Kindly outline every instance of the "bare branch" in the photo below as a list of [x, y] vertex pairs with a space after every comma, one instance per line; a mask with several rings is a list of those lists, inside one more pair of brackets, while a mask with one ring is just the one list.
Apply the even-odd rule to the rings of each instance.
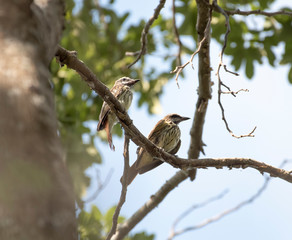
[[195, 55], [201, 51], [201, 48], [204, 43], [208, 37], [210, 31], [211, 19], [212, 19], [211, 16], [212, 16], [210, 13], [210, 17], [206, 26], [204, 33], [204, 38], [199, 42], [197, 50], [192, 54], [189, 60], [185, 64], [178, 66], [172, 71], [169, 73], [176, 73], [175, 81], [179, 87], [178, 80], [179, 75], [184, 68], [189, 64], [191, 64], [191, 65], [194, 70], [193, 63], [193, 59]]
[[225, 20], [226, 30], [223, 46], [220, 53], [219, 58], [220, 58], [216, 74], [218, 79], [218, 103], [221, 110], [222, 118], [226, 128], [231, 135], [233, 137], [237, 138], [250, 137], [254, 137], [253, 133], [256, 129], [256, 127], [254, 127], [252, 131], [251, 131], [247, 134], [239, 135], [235, 135], [231, 129], [230, 128], [225, 116], [225, 111], [223, 105], [221, 101], [221, 94], [225, 92], [223, 92], [221, 87], [223, 86], [228, 89], [230, 93], [234, 96], [236, 96], [236, 93], [230, 90], [230, 88], [223, 83], [220, 76], [220, 70], [223, 65], [225, 71], [234, 75], [238, 76], [240, 74], [228, 70], [225, 64], [223, 64], [223, 57], [226, 46], [227, 46], [228, 36], [231, 30], [230, 27], [229, 19], [229, 15], [217, 4], [217, 0], [213, 0], [212, 6], [214, 7], [214, 10], [220, 13], [225, 16], [226, 22]]
[[107, 236], [106, 240], [110, 240], [113, 235], [115, 234], [117, 228], [119, 213], [120, 215], [120, 211], [126, 199], [127, 187], [127, 179], [129, 167], [129, 137], [127, 133], [125, 133], [124, 146], [124, 167], [123, 176], [124, 176], [122, 184], [122, 188], [120, 198], [117, 206], [114, 213], [112, 223], [112, 227], [110, 231]]
[[110, 179], [111, 178], [113, 173], [113, 169], [110, 169], [104, 181], [101, 180], [99, 175], [99, 171], [97, 169], [97, 183], [98, 185], [96, 190], [88, 199], [84, 200], [84, 203], [87, 203], [92, 201], [96, 199], [101, 192], [107, 185], [109, 183]]
[[225, 92], [223, 91], [220, 93], [225, 94], [231, 94], [236, 97], [236, 96], [238, 93], [243, 91], [244, 92], [249, 92], [249, 90], [247, 89], [241, 89], [237, 91], [231, 91]]
[[258, 10], [247, 11], [243, 11], [239, 9], [235, 9], [237, 10], [225, 10], [225, 11], [229, 16], [232, 15], [241, 15], [245, 16], [252, 15], [262, 15], [270, 17], [272, 16], [281, 15], [285, 15], [292, 16], [292, 12], [290, 11], [282, 10], [274, 12], [266, 12], [258, 9]]
[[151, 195], [150, 199], [141, 207], [128, 219], [122, 224], [118, 226], [118, 229], [116, 233], [113, 237], [112, 240], [120, 240], [124, 238], [145, 216], [161, 203], [168, 193], [178, 186], [178, 184], [184, 180], [189, 176], [183, 171], [179, 171], [170, 179], [153, 195]]
[[200, 208], [204, 207], [209, 204], [222, 198], [227, 194], [228, 190], [224, 190], [223, 192], [218, 195], [207, 200], [201, 203], [197, 204], [194, 205], [189, 208], [178, 217], [174, 222], [171, 229], [170, 234], [168, 238], [168, 240], [170, 240], [177, 235], [178, 235], [176, 231], [175, 230], [176, 227], [179, 222], [193, 211]]
[[175, 0], [172, 0], [172, 13], [173, 17], [172, 19], [174, 32], [175, 36], [175, 40], [176, 40], [178, 46], [177, 61], [177, 65], [182, 65], [181, 60], [181, 51], [182, 45], [176, 23], [176, 19], [175, 12], [176, 14]]
[[197, 230], [206, 226], [212, 223], [220, 220], [224, 217], [232, 213], [249, 204], [250, 204], [258, 198], [264, 191], [266, 189], [271, 178], [267, 177], [266, 178], [263, 185], [262, 186], [255, 194], [246, 200], [231, 208], [217, 215], [207, 219], [196, 225], [188, 227], [172, 233], [168, 239], [168, 240], [172, 240], [173, 238], [186, 232], [191, 231]]
[[[128, 64], [128, 68], [132, 67], [134, 64], [138, 62], [142, 55], [145, 55], [147, 51], [147, 35], [151, 26], [155, 20], [156, 19], [157, 19], [159, 15], [162, 8], [164, 7], [166, 0], [160, 0], [159, 4], [158, 5], [154, 11], [154, 12], [153, 16], [149, 19], [142, 32], [140, 42], [141, 40], [141, 48], [137, 57], [134, 61], [134, 62], [129, 65]], [[129, 55], [129, 52], [126, 53]]]
[[257, 170], [262, 174], [267, 173], [272, 177], [277, 177], [282, 179], [288, 182], [292, 183], [292, 176], [290, 172], [286, 170], [279, 168], [274, 167], [270, 165], [252, 159], [246, 158], [212, 158], [190, 159], [185, 159], [174, 156], [164, 152], [162, 153], [163, 157], [159, 160], [170, 163], [174, 167], [183, 169], [191, 167], [196, 168], [200, 168], [205, 169], [211, 167], [215, 167], [216, 169], [220, 169], [224, 167], [228, 167], [229, 169], [236, 168], [243, 168], [241, 169], [249, 168], [253, 168]]

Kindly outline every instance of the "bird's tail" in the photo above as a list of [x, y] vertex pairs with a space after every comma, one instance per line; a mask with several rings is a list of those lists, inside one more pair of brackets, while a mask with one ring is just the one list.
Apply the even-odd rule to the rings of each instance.
[[[137, 175], [138, 174], [138, 170], [136, 168], [136, 162], [129, 168], [127, 176], [127, 185], [130, 185], [131, 183]], [[122, 176], [120, 180], [120, 181], [122, 184], [124, 180], [124, 176]]]
[[107, 121], [105, 127], [105, 128], [107, 135], [109, 146], [111, 150], [115, 151], [115, 147], [112, 141], [112, 138], [111, 129], [109, 125], [109, 121]]

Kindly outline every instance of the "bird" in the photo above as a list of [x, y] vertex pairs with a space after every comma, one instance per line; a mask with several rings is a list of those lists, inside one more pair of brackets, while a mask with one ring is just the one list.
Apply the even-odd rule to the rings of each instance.
[[[190, 118], [181, 116], [177, 114], [168, 114], [162, 119], [158, 122], [149, 134], [148, 139], [152, 142], [158, 147], [162, 148], [165, 151], [171, 154], [176, 154], [181, 146], [181, 142], [180, 138], [181, 134], [178, 124], [183, 121], [190, 119]], [[127, 177], [127, 186], [131, 183], [137, 175], [138, 173], [141, 174], [145, 173], [155, 168], [164, 162], [157, 159], [153, 159], [151, 155], [147, 151], [140, 147], [137, 151], [137, 159], [134, 163], [129, 169]], [[120, 181], [123, 182], [123, 176]]]
[[[131, 90], [131, 87], [135, 85], [135, 84], [141, 80], [137, 79], [132, 79], [128, 77], [123, 77], [117, 80], [116, 80], [114, 85], [110, 90], [111, 92], [118, 100], [125, 109], [128, 110], [131, 104], [133, 96], [133, 94]], [[115, 151], [115, 146], [113, 145], [111, 132], [113, 127], [118, 121], [117, 117], [116, 117], [115, 113], [112, 112], [110, 108], [106, 102], [103, 102], [99, 117], [99, 121], [97, 127], [97, 131], [100, 131], [104, 129], [106, 130], [109, 146], [111, 150]]]

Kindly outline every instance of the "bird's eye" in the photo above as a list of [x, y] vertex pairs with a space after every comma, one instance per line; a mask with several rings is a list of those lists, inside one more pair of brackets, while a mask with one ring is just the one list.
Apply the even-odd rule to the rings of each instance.
[[173, 118], [180, 118], [180, 116], [176, 114], [172, 115]]

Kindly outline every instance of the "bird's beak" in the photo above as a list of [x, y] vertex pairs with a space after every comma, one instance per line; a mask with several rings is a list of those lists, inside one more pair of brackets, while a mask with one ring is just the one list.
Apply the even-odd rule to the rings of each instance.
[[180, 122], [191, 119], [188, 117], [181, 117], [181, 118]]
[[129, 82], [128, 85], [131, 86], [135, 85], [136, 83], [140, 81], [140, 79], [131, 79], [133, 80]]

